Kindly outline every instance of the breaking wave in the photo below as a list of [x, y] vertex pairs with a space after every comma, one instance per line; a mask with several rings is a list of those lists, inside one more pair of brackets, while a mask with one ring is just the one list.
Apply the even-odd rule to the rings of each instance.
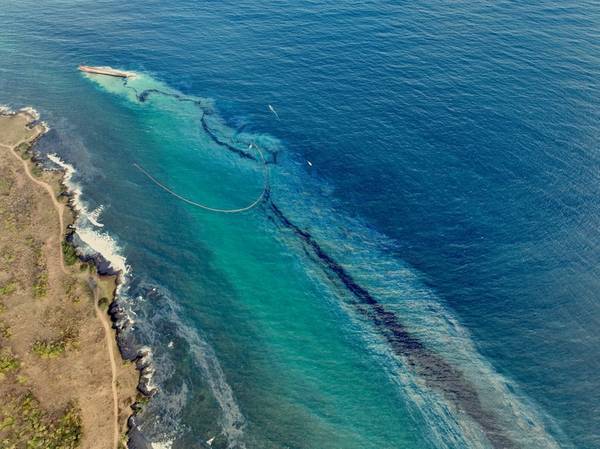
[[129, 272], [129, 267], [125, 258], [122, 254], [122, 250], [114, 238], [106, 232], [99, 232], [96, 228], [101, 228], [104, 226], [99, 220], [104, 207], [101, 205], [90, 211], [86, 203], [82, 198], [83, 194], [81, 186], [72, 179], [76, 173], [76, 169], [70, 164], [65, 162], [57, 154], [48, 154], [47, 156], [50, 161], [64, 170], [64, 176], [63, 181], [71, 196], [70, 201], [77, 215], [76, 220], [74, 224], [75, 232], [83, 244], [80, 249], [84, 255], [91, 256], [98, 254], [102, 256], [110, 265], [113, 270], [120, 273], [122, 281]]
[[[163, 352], [156, 356], [154, 345], [158, 341], [153, 332], [154, 320], [164, 320], [177, 325], [176, 335], [188, 343], [195, 364], [202, 372], [221, 411], [220, 431], [216, 434], [224, 436], [230, 448], [244, 448], [243, 435], [245, 420], [213, 350], [203, 339], [183, 323], [173, 301], [163, 294], [165, 309], [159, 316], [138, 318], [138, 314], [144, 314], [145, 296], [158, 294], [159, 288], [146, 289], [145, 294], [134, 294], [137, 287], [131, 287], [134, 277], [122, 249], [114, 238], [108, 232], [98, 229], [104, 227], [100, 220], [104, 206], [100, 205], [91, 211], [84, 199], [82, 188], [74, 179], [77, 172], [75, 168], [55, 154], [48, 154], [47, 158], [64, 172], [63, 182], [69, 191], [71, 204], [77, 215], [73, 226], [76, 248], [82, 255], [93, 257], [99, 255], [109, 263], [111, 269], [119, 273], [119, 285], [117, 291], [117, 302], [118, 314], [116, 326], [119, 330], [119, 341], [132, 347], [130, 356], [135, 358], [140, 375], [140, 389], [150, 396], [159, 393], [157, 400], [171, 405], [162, 408], [169, 412], [159, 419], [169, 419], [169, 426], [159, 425], [150, 418], [140, 425], [140, 419], [132, 421], [134, 427], [140, 430], [155, 426], [163, 430], [150, 432], [152, 441], [146, 440], [145, 444], [152, 449], [172, 447], [172, 439], [165, 434], [164, 429], [169, 428], [176, 434], [178, 415], [187, 399], [187, 394], [179, 394], [177, 401], [172, 394], [161, 391], [160, 385], [169, 371], [170, 362], [168, 353]], [[160, 395], [167, 395], [168, 399], [161, 400]], [[157, 380], [157, 366], [161, 371]], [[187, 386], [183, 384], [181, 388], [186, 390]]]

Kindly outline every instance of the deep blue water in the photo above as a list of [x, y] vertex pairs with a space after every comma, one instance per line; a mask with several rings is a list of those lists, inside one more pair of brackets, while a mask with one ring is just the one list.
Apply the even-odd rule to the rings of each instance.
[[[36, 107], [53, 130], [39, 145], [74, 165], [89, 211], [103, 204], [102, 229], [83, 222], [79, 233], [111, 235], [131, 269], [119, 302], [138, 315], [126, 337], [153, 350], [159, 393], [136, 422], [135, 443], [177, 448], [203, 447], [215, 435], [214, 447], [333, 448], [600, 447], [600, 247], [600, 167], [597, 124], [600, 117], [600, 6], [594, 2], [374, 2], [206, 2], [26, 1], [4, 0], [0, 6], [0, 104]], [[240, 215], [221, 216], [190, 207], [157, 188], [131, 164], [139, 163], [180, 193], [215, 207], [235, 208], [250, 202], [262, 190], [262, 164], [240, 157], [214, 141], [199, 122], [204, 112], [210, 132], [242, 151], [253, 141], [278, 158], [270, 166], [271, 196], [257, 208]], [[161, 89], [142, 102], [121, 81], [82, 76], [75, 69], [78, 64], [109, 65], [139, 73], [129, 87]], [[183, 102], [169, 95], [183, 95], [199, 103]]]

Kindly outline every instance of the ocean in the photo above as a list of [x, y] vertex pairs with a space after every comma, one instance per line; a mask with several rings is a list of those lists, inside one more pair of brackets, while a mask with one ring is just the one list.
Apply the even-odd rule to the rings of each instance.
[[[128, 357], [145, 354], [144, 388], [156, 394], [132, 422], [129, 447], [154, 449], [233, 448], [347, 449], [386, 448], [575, 448], [600, 448], [600, 161], [598, 124], [600, 117], [600, 4], [587, 1], [446, 1], [230, 1], [2, 0], [0, 7], [0, 103], [14, 109], [32, 105], [51, 129], [37, 146], [41, 154], [73, 170], [71, 180], [80, 214], [74, 239], [84, 255], [102, 255], [123, 280], [118, 292], [120, 343]], [[81, 74], [78, 64], [104, 65], [136, 73], [129, 80]]]

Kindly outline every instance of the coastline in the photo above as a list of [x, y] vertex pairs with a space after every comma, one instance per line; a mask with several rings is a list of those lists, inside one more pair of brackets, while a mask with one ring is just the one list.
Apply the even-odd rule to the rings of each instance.
[[[38, 112], [31, 108], [25, 108], [15, 111], [5, 108], [0, 108], [0, 118], [13, 118], [28, 130], [21, 129], [24, 137], [17, 142], [3, 135], [4, 141], [0, 140], [1, 149], [13, 153], [16, 159], [21, 158], [25, 174], [30, 178], [27, 182], [31, 185], [37, 184], [45, 189], [53, 202], [59, 219], [60, 239], [53, 244], [60, 256], [55, 264], [48, 263], [48, 269], [56, 269], [55, 265], [60, 265], [61, 275], [68, 278], [84, 280], [88, 288], [88, 294], [93, 302], [94, 318], [97, 330], [99, 323], [103, 329], [105, 344], [105, 352], [110, 356], [112, 379], [110, 383], [113, 399], [113, 417], [114, 437], [111, 445], [98, 446], [99, 440], [88, 437], [100, 431], [87, 425], [85, 418], [81, 424], [82, 431], [79, 439], [63, 447], [125, 447], [132, 418], [154, 392], [144, 380], [151, 368], [147, 355], [141, 352], [134, 357], [126, 357], [124, 348], [119, 342], [119, 333], [122, 326], [119, 308], [116, 301], [118, 290], [123, 281], [124, 272], [107, 270], [107, 265], [103, 261], [103, 255], [84, 255], [73, 245], [72, 237], [75, 232], [74, 226], [80, 213], [73, 201], [75, 193], [66, 181], [68, 173], [64, 166], [57, 170], [48, 170], [43, 168], [35, 152], [35, 144], [49, 129], [47, 125], [41, 121]], [[79, 355], [78, 363], [92, 358], [93, 348], [82, 347], [75, 350]], [[103, 392], [102, 386], [89, 384], [86, 396], [91, 396], [95, 388]], [[18, 125], [6, 128], [15, 132], [15, 136], [19, 135]], [[100, 403], [85, 406], [98, 409], [104, 405]], [[53, 355], [47, 358], [67, 357], [62, 354]], [[91, 362], [86, 369], [91, 370]], [[68, 346], [64, 353], [70, 352]]]
[[[112, 254], [106, 254], [90, 241], [90, 237], [86, 234], [88, 230], [76, 226], [78, 219], [85, 216], [86, 220], [96, 227], [102, 228], [104, 226], [96, 221], [101, 210], [88, 211], [81, 198], [83, 194], [77, 184], [72, 181], [72, 177], [76, 172], [75, 168], [61, 159], [55, 154], [48, 154], [47, 159], [58, 168], [57, 172], [62, 173], [59, 181], [68, 205], [69, 220], [65, 226], [66, 232], [63, 240], [74, 249], [78, 258], [81, 262], [93, 265], [99, 278], [104, 280], [108, 283], [110, 292], [104, 296], [109, 299], [106, 305], [106, 313], [110, 318], [115, 333], [114, 338], [122, 359], [134, 363], [139, 375], [139, 379], [136, 387], [139, 393], [138, 400], [132, 404], [133, 413], [129, 417], [129, 421], [158, 390], [152, 381], [154, 370], [151, 350], [146, 347], [137, 348], [129, 344], [124, 333], [134, 323], [127, 312], [118, 302], [120, 289], [127, 283], [128, 267], [125, 258], [112, 252], [117, 249], [113, 248], [103, 249]], [[75, 240], [76, 235], [82, 244], [78, 244]], [[81, 236], [85, 230], [87, 239]], [[96, 237], [93, 230], [90, 234]], [[89, 247], [84, 250], [83, 246]]]

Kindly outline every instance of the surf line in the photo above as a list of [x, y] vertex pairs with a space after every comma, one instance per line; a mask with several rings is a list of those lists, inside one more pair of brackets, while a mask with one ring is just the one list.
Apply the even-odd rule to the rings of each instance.
[[185, 197], [177, 193], [167, 186], [159, 181], [146, 170], [137, 163], [133, 164], [139, 171], [160, 188], [176, 198], [186, 203], [204, 210], [217, 213], [231, 214], [244, 212], [252, 209], [261, 203], [263, 199], [267, 198], [270, 190], [269, 169], [262, 152], [258, 146], [254, 144], [250, 144], [250, 147], [254, 147], [257, 151], [263, 163], [265, 183], [260, 195], [251, 203], [244, 207], [233, 209], [228, 209], [214, 208]]

